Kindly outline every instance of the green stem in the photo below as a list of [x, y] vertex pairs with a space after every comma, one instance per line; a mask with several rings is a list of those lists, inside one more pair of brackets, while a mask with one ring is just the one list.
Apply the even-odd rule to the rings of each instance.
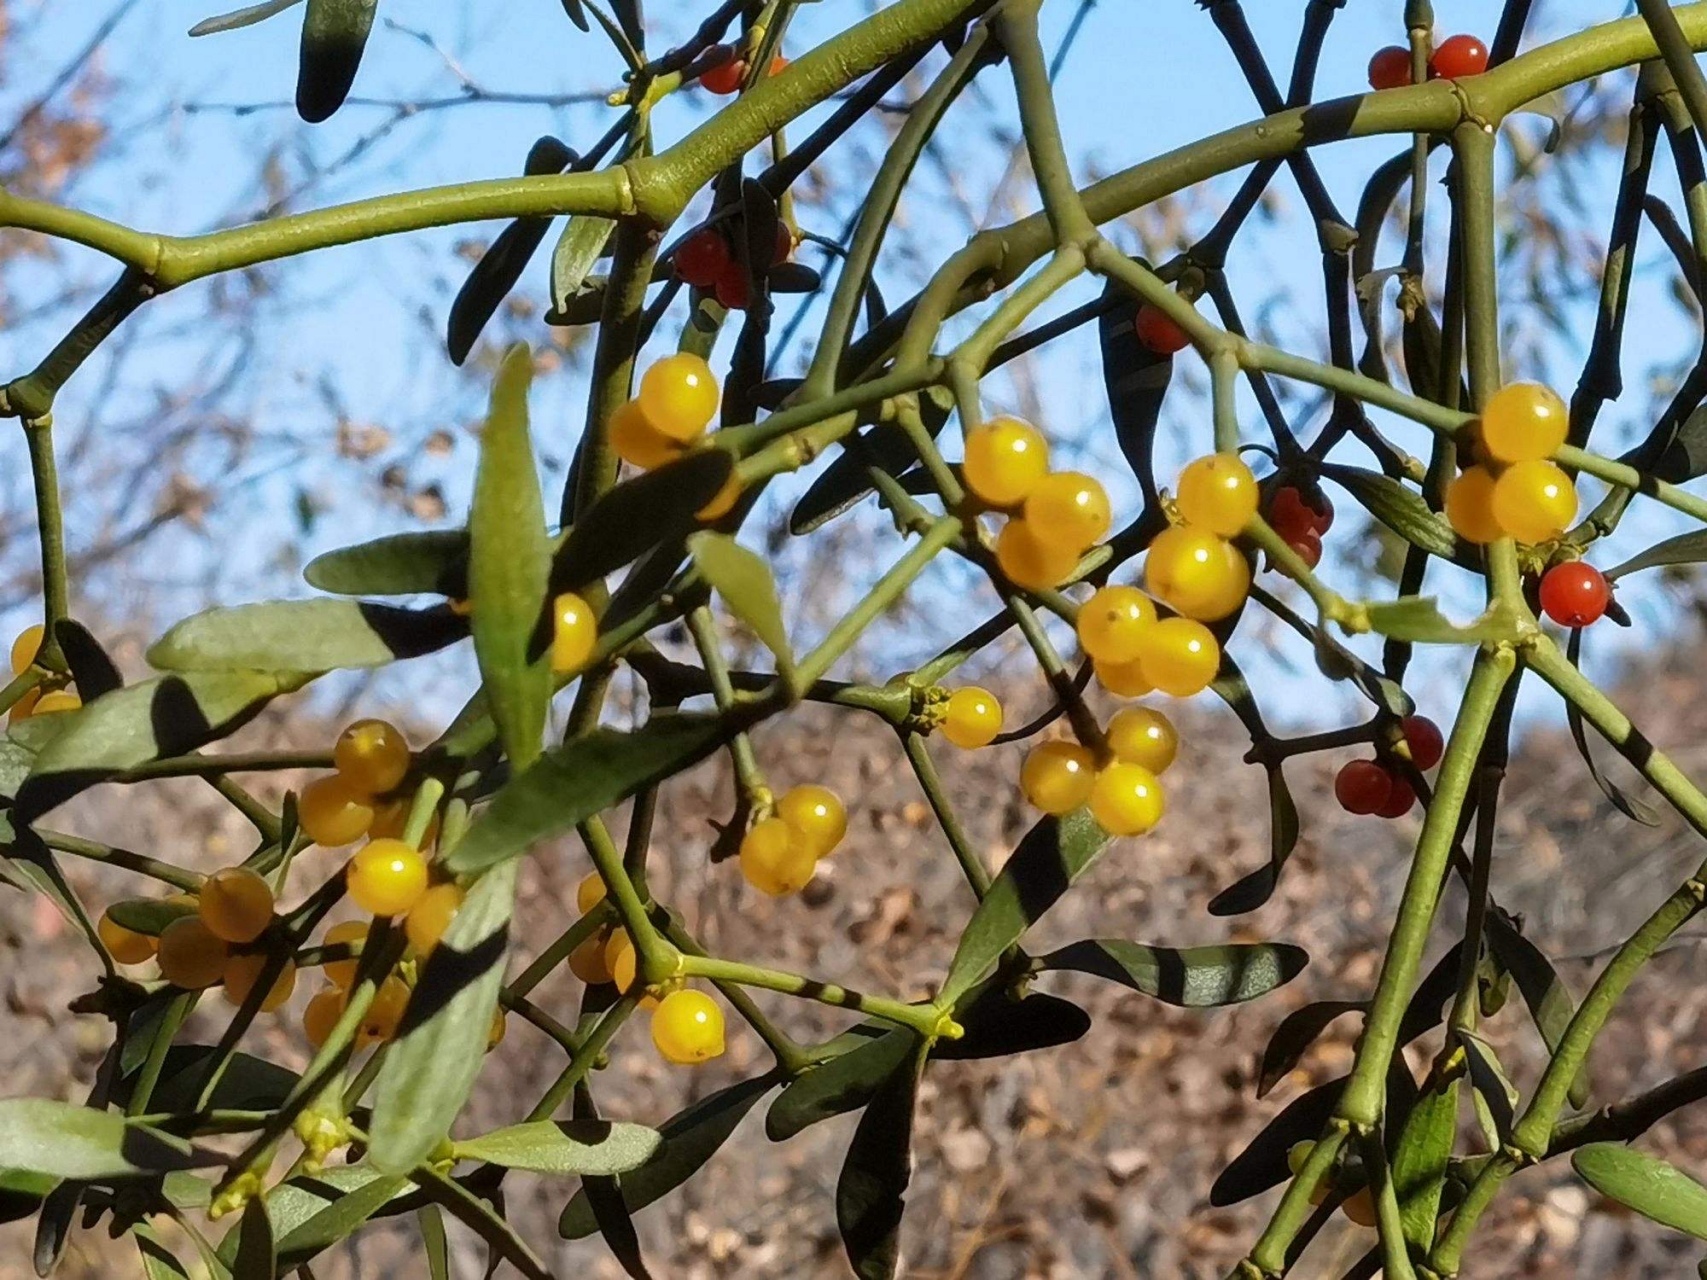
[[87, 860], [106, 864], [153, 878], [181, 890], [193, 893], [199, 891], [204, 878], [201, 874], [186, 870], [146, 855], [70, 835], [42, 830], [37, 833], [49, 848]]
[[1056, 244], [1064, 249], [1072, 244], [1087, 249], [1098, 235], [1080, 199], [1061, 136], [1047, 61], [1039, 38], [1038, 15], [1042, 0], [1009, 0], [996, 11], [995, 24], [1008, 55], [1023, 132], [1036, 183]]
[[[688, 626], [706, 671], [718, 710], [727, 713], [733, 705], [735, 695], [709, 608], [702, 605], [690, 611], [687, 617]], [[757, 762], [749, 735], [743, 731], [732, 735], [730, 742], [730, 751], [739, 788], [748, 805], [755, 810], [769, 809], [770, 792]]]
[[1659, 52], [1671, 74], [1686, 105], [1698, 136], [1707, 136], [1707, 79], [1696, 60], [1689, 38], [1679, 24], [1678, 17], [1668, 0], [1636, 0], [1636, 7], [1652, 34]]
[[62, 510], [52, 436], [52, 416], [26, 420], [24, 427], [32, 471], [37, 514], [45, 611], [45, 626], [40, 657], [54, 669], [61, 669], [63, 663], [54, 629], [55, 623], [69, 616], [67, 572]]
[[588, 1074], [623, 1024], [638, 1005], [639, 992], [635, 991], [621, 998], [601, 1016], [598, 1022], [576, 1050], [568, 1064], [527, 1116], [529, 1122], [547, 1119], [566, 1101]]
[[647, 913], [647, 909], [625, 868], [622, 853], [616, 846], [602, 820], [595, 817], [583, 822], [578, 828], [595, 867], [606, 887], [608, 900], [614, 905], [619, 920], [637, 951], [639, 973], [649, 984], [664, 980], [675, 969], [675, 952], [654, 927]]
[[904, 749], [935, 816], [976, 898], [981, 901], [989, 889], [991, 879], [958, 818], [928, 750], [928, 742], [924, 735], [910, 731], [903, 734]]
[[909, 1004], [885, 997], [872, 996], [796, 974], [713, 957], [682, 955], [679, 970], [680, 975], [761, 988], [816, 1001], [834, 1007], [853, 1009], [863, 1014], [915, 1030], [922, 1036], [934, 1036], [940, 1020], [940, 1013], [930, 1006]]

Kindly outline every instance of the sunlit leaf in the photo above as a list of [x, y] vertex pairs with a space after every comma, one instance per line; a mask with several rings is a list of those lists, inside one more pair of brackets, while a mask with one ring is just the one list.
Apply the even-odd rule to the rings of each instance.
[[192, 38], [234, 30], [255, 24], [284, 12], [303, 2], [303, 0], [263, 0], [263, 2], [250, 5], [225, 13], [204, 19], [193, 26], [188, 33]]
[[393, 595], [433, 593], [456, 599], [467, 599], [467, 563], [469, 540], [465, 529], [394, 534], [322, 554], [310, 562], [303, 571], [306, 582], [320, 590], [339, 595]]
[[190, 1143], [107, 1111], [41, 1098], [0, 1099], [0, 1168], [85, 1181], [119, 1179], [216, 1164], [222, 1159], [217, 1153], [198, 1151]]
[[1654, 1221], [1707, 1241], [1707, 1187], [1658, 1157], [1620, 1143], [1606, 1142], [1586, 1145], [1572, 1154], [1572, 1165], [1577, 1174], [1606, 1197]]
[[610, 1176], [634, 1170], [652, 1156], [662, 1141], [658, 1132], [637, 1124], [590, 1120], [525, 1122], [454, 1143], [457, 1157], [545, 1174]]
[[765, 1133], [772, 1141], [783, 1142], [814, 1123], [864, 1107], [882, 1083], [913, 1053], [919, 1037], [905, 1028], [897, 1028], [871, 1037], [855, 1047], [807, 1070], [790, 1082], [767, 1111]]
[[1040, 958], [1036, 963], [1043, 969], [1068, 969], [1094, 974], [1174, 1005], [1191, 1008], [1218, 1007], [1251, 1000], [1287, 983], [1308, 964], [1305, 950], [1285, 943], [1235, 944], [1177, 949], [1109, 939], [1076, 942]]
[[747, 624], [777, 659], [779, 670], [786, 672], [792, 665], [792, 655], [774, 579], [766, 561], [723, 534], [704, 531], [690, 536], [687, 541], [689, 551], [704, 580], [714, 589], [733, 613]]
[[208, 610], [177, 623], [147, 651], [148, 661], [158, 669], [173, 671], [226, 671], [264, 670], [310, 672], [374, 667], [434, 652], [468, 635], [468, 622], [445, 607], [419, 610], [341, 599], [315, 599], [252, 604]]

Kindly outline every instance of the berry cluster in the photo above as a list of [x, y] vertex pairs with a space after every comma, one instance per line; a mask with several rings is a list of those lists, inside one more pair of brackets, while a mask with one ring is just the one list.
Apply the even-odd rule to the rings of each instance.
[[[1443, 41], [1434, 49], [1429, 62], [1430, 78], [1457, 79], [1482, 74], [1488, 67], [1489, 52], [1485, 44], [1477, 37], [1459, 33]], [[1383, 90], [1412, 84], [1412, 53], [1407, 47], [1395, 45], [1379, 49], [1371, 59], [1368, 68], [1368, 79], [1372, 89]]]
[[1558, 539], [1577, 514], [1577, 497], [1571, 478], [1548, 458], [1566, 441], [1569, 413], [1563, 401], [1548, 388], [1532, 383], [1515, 383], [1502, 388], [1489, 398], [1475, 427], [1477, 459], [1447, 487], [1444, 506], [1449, 521], [1458, 535], [1475, 544], [1488, 544], [1505, 535], [1530, 545]]
[[[1335, 798], [1344, 810], [1355, 815], [1372, 815], [1391, 819], [1401, 817], [1410, 811], [1416, 800], [1415, 789], [1405, 776], [1388, 761], [1378, 758], [1348, 762], [1337, 774], [1334, 785]], [[1400, 731], [1412, 764], [1420, 771], [1427, 771], [1438, 763], [1444, 752], [1444, 738], [1438, 726], [1427, 717], [1413, 715], [1400, 722]]]
[[[655, 361], [641, 378], [638, 394], [615, 410], [609, 425], [610, 446], [622, 460], [646, 472], [680, 457], [701, 438], [717, 411], [720, 400], [720, 387], [708, 363], [698, 355], [682, 352]], [[732, 509], [742, 489], [733, 475], [723, 488], [696, 515], [699, 520], [715, 520]]]
[[[776, 224], [774, 244], [767, 260], [750, 263], [751, 274], [722, 228], [715, 226], [702, 227], [687, 238], [675, 252], [672, 261], [676, 277], [694, 288], [714, 294], [720, 304], [729, 310], [744, 310], [751, 301], [750, 281], [753, 275], [764, 275], [789, 260], [794, 248], [794, 236], [788, 225], [779, 219]], [[734, 233], [739, 234], [744, 230], [737, 224]]]
[[400, 786], [408, 772], [413, 757], [402, 731], [382, 720], [367, 719], [352, 723], [341, 733], [332, 750], [335, 772], [307, 783], [298, 799], [298, 821], [304, 833], [316, 844], [332, 848], [348, 846], [365, 835], [393, 839], [402, 835], [408, 804], [406, 797], [386, 798]]
[[820, 785], [803, 785], [791, 789], [777, 801], [774, 814], [760, 818], [746, 833], [739, 848], [739, 865], [747, 882], [767, 895], [781, 897], [800, 891], [813, 877], [818, 861], [832, 852], [845, 836], [847, 825], [846, 810], [836, 793]]
[[[62, 688], [43, 692], [38, 688], [27, 692], [11, 708], [10, 721], [15, 723], [35, 715], [42, 715], [72, 711], [82, 707], [80, 696], [73, 690]], [[45, 633], [42, 625], [34, 624], [24, 629], [15, 639], [10, 653], [13, 676], [22, 675], [34, 662], [39, 652]]]
[[1003, 574], [1016, 585], [1029, 589], [1045, 589], [1059, 585], [1071, 575], [1083, 554], [1106, 534], [1113, 518], [1106, 492], [1095, 478], [1074, 471], [1050, 473], [1048, 443], [1036, 428], [1014, 417], [999, 417], [968, 431], [961, 471], [968, 489], [986, 507], [1009, 515], [996, 541], [996, 559]]

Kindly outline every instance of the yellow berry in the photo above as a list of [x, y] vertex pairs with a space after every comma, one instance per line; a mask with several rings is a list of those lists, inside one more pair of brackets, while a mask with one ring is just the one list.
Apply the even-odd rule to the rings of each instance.
[[576, 900], [578, 913], [584, 915], [605, 898], [607, 890], [602, 878], [597, 871], [590, 873], [582, 879], [577, 888]]
[[[1312, 1141], [1306, 1140], [1295, 1144], [1289, 1149], [1287, 1160], [1289, 1171], [1296, 1177], [1302, 1170], [1316, 1144]], [[1326, 1198], [1328, 1191], [1327, 1179], [1319, 1179], [1310, 1192], [1310, 1202], [1314, 1205], [1319, 1205]]]
[[19, 633], [13, 643], [10, 653], [12, 671], [14, 675], [20, 674], [33, 663], [40, 649], [45, 634], [43, 624], [32, 624]]
[[162, 975], [169, 982], [184, 989], [203, 989], [221, 981], [227, 957], [227, 944], [211, 932], [199, 916], [184, 916], [172, 922], [161, 933], [158, 946], [158, 959]]
[[394, 916], [406, 914], [428, 889], [428, 874], [425, 861], [420, 853], [401, 841], [393, 839], [380, 839], [369, 842], [351, 858], [346, 869], [347, 890], [353, 902], [362, 910], [377, 916]]
[[707, 522], [717, 520], [730, 512], [745, 490], [737, 474], [732, 473], [715, 495], [702, 507], [695, 512], [696, 521]]
[[599, 930], [587, 938], [574, 949], [569, 958], [569, 966], [573, 975], [588, 985], [598, 985], [611, 981], [612, 975], [606, 961], [606, 945], [608, 941], [607, 930]]
[[10, 723], [18, 723], [31, 717], [41, 697], [40, 689], [30, 689], [15, 702], [10, 709], [8, 718]]
[[1159, 621], [1147, 636], [1145, 648], [1139, 659], [1144, 678], [1156, 688], [1176, 697], [1189, 697], [1207, 687], [1214, 679], [1220, 664], [1219, 646], [1213, 635], [1201, 623], [1185, 618], [1167, 618]]
[[820, 785], [802, 785], [791, 789], [777, 801], [777, 814], [817, 859], [827, 855], [838, 846], [845, 835], [848, 823], [845, 807], [834, 791]]
[[1482, 545], [1496, 541], [1503, 533], [1493, 511], [1494, 477], [1486, 467], [1472, 466], [1467, 468], [1448, 485], [1444, 497], [1444, 507], [1449, 523], [1458, 535], [1471, 543]]
[[748, 831], [741, 842], [739, 858], [740, 868], [747, 882], [767, 895], [778, 897], [797, 892], [809, 882], [814, 874], [817, 858], [811, 845], [782, 819], [773, 817], [761, 821]]
[[33, 714], [40, 715], [69, 712], [79, 709], [83, 705], [80, 696], [73, 691], [61, 689], [42, 693], [34, 705]]
[[638, 403], [648, 422], [661, 435], [685, 444], [703, 432], [717, 410], [719, 399], [718, 384], [707, 362], [699, 356], [689, 353], [679, 353], [661, 359], [648, 368], [640, 383]]
[[653, 427], [642, 410], [638, 400], [631, 399], [616, 409], [609, 422], [609, 437], [611, 448], [623, 460], [643, 470], [649, 470], [680, 457], [683, 451], [681, 443], [664, 435]]
[[409, 910], [404, 922], [404, 927], [407, 940], [418, 956], [426, 956], [434, 950], [460, 905], [463, 897], [462, 890], [452, 883], [445, 883], [430, 887]]
[[1480, 435], [1488, 454], [1502, 462], [1516, 463], [1549, 457], [1567, 439], [1569, 412], [1563, 400], [1549, 388], [1536, 383], [1515, 383], [1502, 388], [1489, 398], [1480, 416]]
[[1005, 509], [1018, 505], [1047, 474], [1049, 452], [1046, 440], [1034, 427], [1016, 418], [1000, 417], [970, 431], [966, 438], [963, 471], [966, 485], [979, 500], [992, 507]]
[[1124, 697], [1140, 697], [1154, 691], [1155, 686], [1144, 676], [1141, 661], [1122, 663], [1107, 663], [1093, 660], [1093, 671], [1099, 683], [1112, 694]]
[[[223, 969], [223, 996], [233, 1006], [241, 1006], [251, 993], [267, 965], [269, 957], [261, 952], [229, 956]], [[273, 1012], [285, 1003], [293, 992], [297, 973], [295, 963], [287, 957], [283, 962], [283, 966], [259, 1006], [260, 1012]]]
[[1101, 587], [1081, 606], [1077, 621], [1077, 633], [1083, 651], [1098, 663], [1123, 664], [1135, 661], [1141, 649], [1143, 635], [1156, 620], [1156, 610], [1151, 600], [1135, 587], [1119, 585]]
[[1376, 1223], [1377, 1213], [1371, 1192], [1367, 1186], [1355, 1192], [1343, 1202], [1341, 1208], [1347, 1218], [1358, 1226], [1373, 1227]]
[[1560, 537], [1575, 517], [1577, 510], [1577, 496], [1570, 477], [1550, 461], [1533, 460], [1511, 464], [1501, 475], [1494, 487], [1492, 503], [1494, 517], [1502, 529], [1520, 542], [1530, 544], [1546, 542]]
[[1150, 770], [1140, 765], [1117, 761], [1097, 773], [1089, 801], [1092, 814], [1100, 825], [1112, 835], [1125, 836], [1142, 834], [1150, 830], [1161, 818], [1164, 808], [1164, 796], [1159, 781]]
[[395, 726], [383, 720], [365, 719], [349, 725], [339, 737], [334, 747], [334, 764], [338, 773], [356, 791], [374, 795], [393, 790], [407, 774], [411, 758], [409, 746], [402, 732]]
[[1003, 716], [1001, 704], [995, 696], [982, 688], [968, 686], [956, 690], [948, 699], [941, 724], [941, 732], [953, 744], [964, 749], [977, 749], [988, 745], [1001, 731]]
[[1031, 489], [1024, 502], [1024, 517], [1035, 538], [1049, 546], [1072, 551], [1077, 557], [1107, 534], [1112, 519], [1110, 505], [1104, 488], [1095, 478], [1071, 471], [1047, 475]]
[[394, 1036], [401, 1022], [410, 998], [410, 988], [399, 978], [391, 975], [381, 983], [363, 1018], [357, 1034], [357, 1046], [366, 1047], [389, 1040]]
[[1189, 524], [1222, 537], [1231, 537], [1239, 533], [1256, 513], [1259, 499], [1258, 485], [1249, 468], [1237, 454], [1222, 452], [1196, 459], [1182, 472], [1175, 501], [1181, 517]]
[[298, 797], [298, 821], [303, 831], [314, 843], [331, 848], [349, 845], [369, 832], [374, 825], [376, 812], [369, 794], [356, 788], [341, 774], [330, 774], [308, 783]]
[[203, 884], [199, 896], [199, 915], [209, 931], [226, 942], [247, 943], [260, 936], [271, 922], [274, 908], [274, 895], [266, 881], [250, 868], [239, 866], [222, 869], [210, 875]]
[[1145, 568], [1146, 588], [1184, 617], [1212, 622], [1230, 615], [1242, 605], [1250, 587], [1250, 565], [1231, 543], [1222, 538], [1191, 526], [1175, 526], [1164, 531], [1150, 543]]
[[1117, 760], [1141, 766], [1157, 776], [1163, 773], [1175, 759], [1178, 746], [1178, 734], [1171, 722], [1163, 713], [1148, 707], [1130, 707], [1117, 712], [1110, 721], [1106, 731], [1109, 748]]
[[553, 606], [553, 634], [551, 652], [551, 669], [561, 676], [581, 671], [591, 657], [597, 643], [597, 622], [590, 607], [578, 594], [565, 592], [557, 596]]
[[153, 956], [157, 948], [155, 937], [133, 931], [115, 921], [108, 912], [103, 912], [97, 923], [97, 934], [116, 963], [129, 965], [140, 964]]
[[318, 992], [309, 1002], [304, 1011], [303, 1018], [304, 1033], [311, 1046], [317, 1049], [325, 1043], [343, 1012], [345, 1005], [345, 991], [329, 987]]
[[638, 970], [638, 954], [625, 930], [616, 930], [607, 949], [605, 957], [612, 975], [612, 979], [620, 993], [626, 994], [636, 979]]
[[704, 1062], [721, 1055], [725, 1048], [724, 1020], [720, 1009], [712, 999], [701, 992], [683, 989], [671, 993], [662, 1000], [652, 1016], [651, 1030], [654, 1043], [660, 1053], [667, 1061], [678, 1064], [694, 1064]]
[[369, 931], [368, 923], [361, 921], [345, 921], [328, 928], [323, 938], [323, 946], [349, 945], [353, 948], [355, 955], [348, 959], [329, 961], [324, 965], [325, 976], [339, 988], [348, 988], [355, 980], [361, 950]]
[[[406, 831], [408, 818], [413, 804], [412, 798], [404, 796], [373, 804], [373, 822], [366, 832], [372, 839], [384, 838], [401, 839]], [[420, 843], [421, 848], [430, 847], [436, 839], [440, 824], [439, 813], [435, 810], [430, 818]]]
[[997, 538], [996, 559], [1003, 574], [1018, 587], [1035, 590], [1051, 588], [1063, 582], [1076, 568], [1082, 550], [1045, 543], [1034, 536], [1024, 518], [1015, 518], [1006, 522]]
[[1061, 741], [1049, 741], [1041, 744], [1032, 750], [1022, 765], [1020, 786], [1028, 802], [1046, 814], [1062, 815], [1076, 808], [1089, 798], [1095, 781], [1094, 757], [1088, 749], [1078, 744]]

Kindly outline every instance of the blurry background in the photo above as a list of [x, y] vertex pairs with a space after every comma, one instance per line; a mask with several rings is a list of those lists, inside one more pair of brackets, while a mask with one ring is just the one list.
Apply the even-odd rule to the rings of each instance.
[[[489, 370], [507, 341], [525, 338], [538, 352], [533, 431], [554, 490], [583, 425], [589, 331], [546, 328], [547, 247], [461, 371], [443, 353], [448, 304], [495, 227], [473, 226], [371, 242], [196, 284], [149, 305], [69, 384], [56, 410], [77, 612], [128, 667], [169, 622], [205, 605], [305, 594], [299, 568], [319, 551], [392, 530], [460, 525], [466, 509]], [[1065, 986], [1103, 1016], [1084, 1042], [1043, 1056], [933, 1070], [918, 1152], [908, 1274], [986, 1277], [1220, 1275], [1248, 1241], [1257, 1210], [1210, 1211], [1204, 1197], [1213, 1174], [1285, 1100], [1349, 1063], [1349, 1019], [1266, 1101], [1251, 1100], [1255, 1055], [1285, 1010], [1308, 999], [1367, 993], [1415, 824], [1342, 819], [1325, 791], [1338, 757], [1312, 757], [1290, 769], [1305, 838], [1273, 903], [1249, 918], [1210, 919], [1204, 902], [1267, 856], [1267, 810], [1237, 722], [1207, 699], [1179, 717], [1191, 745], [1170, 778], [1171, 817], [1157, 836], [1113, 855], [1041, 930], [1056, 941], [1097, 934], [1173, 944], [1280, 937], [1309, 947], [1314, 964], [1284, 993], [1232, 1014], [1182, 1014], [1105, 988]], [[293, 111], [296, 16], [192, 42], [184, 32], [218, 6], [207, 0], [0, 0], [0, 184], [153, 230], [188, 233], [405, 188], [515, 173], [541, 133], [584, 148], [608, 127], [619, 62], [548, 0], [499, 6], [387, 3], [349, 105], [324, 126], [304, 126]], [[861, 722], [804, 715], [765, 728], [757, 745], [776, 782], [825, 780], [856, 810], [855, 836], [822, 885], [801, 900], [762, 905], [704, 858], [713, 819], [728, 815], [726, 765], [711, 763], [666, 795], [659, 887], [717, 944], [799, 969], [913, 994], [939, 973], [969, 902], [893, 741]], [[1569, 395], [1589, 334], [1634, 77], [1624, 73], [1575, 90], [1502, 132], [1502, 314], [1508, 375], [1542, 378]], [[1532, 689], [1523, 702], [1524, 751], [1503, 817], [1496, 891], [1552, 955], [1586, 955], [1619, 939], [1696, 859], [1677, 830], [1639, 828], [1605, 809], [1564, 734], [1555, 702]], [[1251, 98], [1214, 26], [1194, 3], [1061, 0], [1044, 7], [1065, 131], [1085, 182], [1253, 116]], [[638, 1219], [658, 1275], [841, 1275], [829, 1201], [848, 1120], [771, 1148], [755, 1117], [702, 1179]], [[994, 72], [963, 96], [915, 173], [877, 277], [893, 304], [972, 232], [1034, 211], [1035, 203], [1005, 76]], [[104, 1027], [65, 1011], [94, 968], [43, 901], [0, 895], [3, 1092], [82, 1096]], [[1689, 576], [1648, 573], [1620, 591], [1636, 627], [1595, 629], [1589, 668], [1617, 682], [1639, 724], [1686, 765], [1703, 764], [1692, 664], [1698, 600]], [[1488, 1230], [1498, 1244], [1467, 1275], [1666, 1276], [1687, 1265], [1675, 1242], [1595, 1211], [1584, 1191], [1537, 1172]], [[797, 645], [808, 646], [900, 551], [886, 518], [869, 503], [803, 540], [781, 530], [812, 473], [776, 484], [744, 535], [775, 558]], [[1092, 327], [991, 378], [986, 402], [1040, 422], [1065, 458], [1105, 479], [1123, 523], [1139, 500], [1111, 434]], [[1284, 174], [1239, 240], [1227, 274], [1255, 336], [1314, 355], [1326, 352], [1314, 227]], [[1700, 347], [1700, 315], [1672, 257], [1648, 226], [1637, 249], [1623, 398], [1603, 412], [1598, 443], [1609, 454], [1644, 433]], [[396, 718], [427, 741], [474, 686], [467, 646], [378, 674], [327, 680], [245, 732], [252, 742], [324, 743], [353, 709]], [[0, 230], [0, 377], [24, 373], [111, 282], [113, 266], [88, 252]], [[1700, 1064], [1694, 949], [1662, 957], [1598, 1053], [1600, 1101]], [[55, 817], [70, 830], [212, 866], [241, 856], [245, 834], [188, 781], [97, 795]], [[845, 664], [849, 675], [902, 671], [997, 606], [987, 582], [944, 558]], [[1322, 680], [1300, 641], [1252, 612], [1233, 645], [1271, 722], [1304, 730], [1362, 718], [1348, 691]], [[802, 227], [841, 240], [904, 108], [942, 61], [939, 52], [797, 187]], [[757, 1064], [757, 1044], [738, 1036], [729, 1059], [705, 1074], [664, 1070], [645, 1045], [621, 1049], [600, 1091], [607, 1112], [655, 1121]], [[0, 473], [0, 628], [39, 617], [33, 504], [22, 442], [12, 435]], [[954, 757], [937, 752], [993, 864], [1022, 829], [1011, 749]], [[1165, 259], [1212, 226], [1240, 174], [1143, 209], [1108, 231], [1127, 250]], [[1360, 91], [1371, 51], [1403, 39], [1400, 0], [1348, 5], [1329, 33], [1317, 96]], [[1393, 548], [1341, 496], [1327, 570], [1347, 594], [1388, 590]], [[525, 1028], [498, 1052], [480, 1119], [497, 1123], [556, 1070]], [[1165, 414], [1161, 474], [1209, 443], [1204, 371], [1187, 355]], [[568, 1190], [547, 1184], [511, 1198], [517, 1221], [548, 1258], [616, 1273], [599, 1244], [556, 1245], [552, 1222]], [[530, 864], [536, 944], [558, 931], [585, 857], [566, 847]], [[1371, 168], [1399, 149], [1393, 139], [1337, 144], [1315, 156], [1348, 222]], [[1044, 701], [1029, 654], [1000, 645], [968, 669], [1024, 716]], [[1538, 0], [1526, 46], [1623, 13], [1615, 0]], [[322, 1274], [409, 1274], [400, 1234], [380, 1225]], [[1289, 67], [1303, 2], [1250, 4], [1247, 17], [1281, 78]], [[1408, 681], [1423, 710], [1448, 721], [1462, 656], [1424, 655]], [[1595, 561], [1609, 565], [1676, 529], [1666, 516], [1639, 505]], [[807, 47], [876, 5], [804, 6], [789, 47]], [[1335, 1227], [1310, 1255], [1308, 1274], [1337, 1275], [1373, 1238]], [[675, 139], [724, 101], [688, 90], [657, 111], [658, 137]], [[1439, 32], [1490, 35], [1497, 5], [1439, 0]], [[710, 6], [655, 3], [648, 49], [662, 52]], [[1494, 1027], [1507, 1067], [1528, 1083], [1527, 1027], [1515, 1009]], [[821, 316], [811, 298], [774, 371], [804, 368]], [[80, 1238], [68, 1273], [109, 1274], [132, 1256]], [[1307, 435], [1326, 415], [1320, 396], [1282, 384], [1287, 412]], [[1475, 608], [1468, 581], [1436, 566], [1429, 584], [1460, 615]], [[0, 1277], [27, 1271], [27, 1234], [0, 1227]], [[77, 884], [97, 904], [136, 886], [76, 866]], [[302, 1058], [293, 1022], [255, 1035], [281, 1061]], [[1663, 144], [1651, 190], [1682, 210]], [[1422, 434], [1383, 419], [1394, 440], [1422, 454]], [[1700, 1127], [1662, 1134], [1697, 1157]], [[1032, 323], [1092, 296], [1084, 281]], [[1375, 262], [1396, 265], [1401, 245], [1391, 228]]]

